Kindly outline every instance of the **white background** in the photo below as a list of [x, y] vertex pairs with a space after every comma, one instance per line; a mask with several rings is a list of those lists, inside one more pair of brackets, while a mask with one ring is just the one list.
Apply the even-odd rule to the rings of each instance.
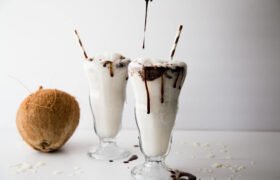
[[[79, 128], [92, 128], [92, 120], [88, 104], [88, 92], [86, 80], [82, 67], [82, 55], [73, 32], [74, 28], [78, 29], [86, 47], [91, 56], [105, 52], [120, 52], [133, 59], [138, 57], [147, 56], [167, 59], [179, 24], [184, 24], [184, 30], [175, 57], [188, 63], [189, 69], [187, 80], [181, 94], [180, 107], [177, 118], [176, 128], [180, 129], [269, 130], [280, 130], [280, 4], [280, 0], [155, 0], [151, 3], [147, 31], [147, 47], [145, 51], [141, 50], [141, 42], [143, 33], [144, 13], [145, 0], [0, 0], [0, 111], [1, 115], [0, 128], [14, 128], [16, 112], [20, 102], [30, 93], [11, 77], [19, 79], [33, 92], [41, 85], [47, 88], [55, 88], [67, 91], [76, 97], [80, 104], [81, 112], [81, 120]], [[135, 128], [133, 113], [133, 94], [129, 83], [127, 94], [127, 102], [124, 113], [123, 124], [124, 128]]]

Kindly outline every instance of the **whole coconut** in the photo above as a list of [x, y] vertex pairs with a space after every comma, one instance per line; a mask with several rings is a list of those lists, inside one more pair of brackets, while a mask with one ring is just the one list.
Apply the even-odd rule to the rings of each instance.
[[74, 132], [79, 122], [80, 112], [79, 106], [77, 102], [74, 97], [65, 92], [59, 90], [53, 89], [44, 89], [43, 90], [41, 86], [38, 91], [30, 95], [23, 101], [18, 110], [17, 115], [16, 121], [17, 127], [19, 131], [25, 142], [35, 149], [42, 152], [51, 152], [57, 150], [63, 146], [71, 136]]

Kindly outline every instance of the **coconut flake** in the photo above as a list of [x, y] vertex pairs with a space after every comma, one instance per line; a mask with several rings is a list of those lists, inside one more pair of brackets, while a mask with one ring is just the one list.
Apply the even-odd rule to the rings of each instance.
[[44, 162], [38, 161], [40, 162], [37, 162], [34, 166], [34, 168], [38, 168], [46, 165], [46, 163]]
[[202, 145], [198, 142], [193, 142], [192, 145], [194, 147], [200, 147]]
[[226, 156], [225, 159], [230, 160], [233, 158], [230, 156]]
[[63, 171], [58, 170], [54, 170], [52, 174], [54, 175], [58, 175], [63, 174]]
[[210, 144], [208, 143], [203, 143], [201, 146], [205, 148], [206, 148], [210, 147]]
[[32, 169], [32, 165], [27, 163], [19, 163], [16, 169], [16, 172], [19, 173], [25, 172], [31, 169]]
[[238, 166], [237, 169], [239, 171], [245, 170], [246, 168], [247, 167], [240, 165], [242, 166]]
[[228, 153], [228, 150], [226, 149], [221, 149], [220, 152], [223, 153]]
[[224, 166], [224, 164], [219, 163], [216, 163], [212, 164], [212, 167], [215, 168], [223, 168]]
[[215, 158], [215, 155], [211, 153], [207, 155], [207, 159], [211, 159]]

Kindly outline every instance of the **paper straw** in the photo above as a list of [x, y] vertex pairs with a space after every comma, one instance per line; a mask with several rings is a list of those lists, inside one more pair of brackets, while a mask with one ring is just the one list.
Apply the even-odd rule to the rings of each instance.
[[171, 57], [171, 59], [172, 61], [176, 50], [177, 45], [179, 41], [182, 29], [183, 29], [183, 25], [180, 25], [178, 30], [174, 44], [172, 49], [170, 57]]
[[83, 51], [83, 52], [85, 59], [88, 59], [88, 56], [84, 47], [81, 40], [77, 30], [75, 30], [75, 33], [78, 39], [79, 44]]

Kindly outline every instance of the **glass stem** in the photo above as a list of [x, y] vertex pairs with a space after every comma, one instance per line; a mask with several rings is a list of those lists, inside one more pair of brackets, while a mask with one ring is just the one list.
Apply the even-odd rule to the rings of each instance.
[[165, 166], [165, 158], [163, 157], [147, 157], [146, 155], [145, 160], [145, 166]]
[[99, 144], [101, 147], [114, 146], [116, 145], [116, 143], [115, 139], [111, 138], [100, 138]]

